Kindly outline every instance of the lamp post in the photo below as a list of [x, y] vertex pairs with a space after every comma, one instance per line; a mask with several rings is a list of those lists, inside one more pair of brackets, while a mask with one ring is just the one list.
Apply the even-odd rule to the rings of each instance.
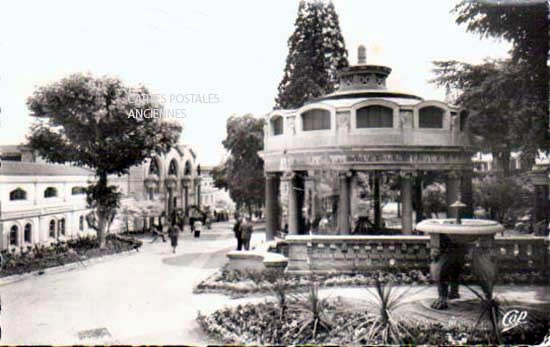
[[200, 176], [196, 177], [195, 176], [194, 182], [196, 189], [196, 204], [199, 209], [201, 209], [201, 180], [202, 180]]
[[177, 183], [177, 178], [175, 175], [171, 174], [166, 177], [165, 182], [166, 187], [168, 191], [168, 203], [167, 218], [169, 218], [169, 223], [173, 224], [173, 218], [172, 214], [174, 209], [172, 205], [173, 205], [173, 192], [176, 187]]
[[[149, 200], [153, 202], [154, 193], [154, 189], [157, 187], [159, 179], [157, 175], [153, 174], [149, 174], [146, 178], [145, 177], [144, 184], [149, 194]], [[154, 217], [150, 217], [150, 226], [152, 227], [154, 223]]]

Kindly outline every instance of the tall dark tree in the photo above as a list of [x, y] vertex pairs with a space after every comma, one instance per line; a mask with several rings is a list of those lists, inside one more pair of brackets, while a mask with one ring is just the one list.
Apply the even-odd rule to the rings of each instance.
[[264, 120], [255, 118], [251, 115], [245, 115], [241, 117], [232, 116], [227, 120], [227, 138], [222, 142], [225, 148], [230, 152], [230, 156], [222, 165], [215, 168], [213, 172], [215, 185], [220, 188], [224, 188], [228, 189], [231, 197], [238, 207], [242, 206], [246, 206], [251, 215], [253, 207], [263, 206], [265, 194], [265, 184], [263, 166], [263, 160], [258, 156], [257, 152], [263, 150], [263, 136]]
[[275, 108], [283, 108], [288, 109], [301, 107], [308, 100], [334, 91], [338, 83], [336, 73], [337, 69], [348, 66], [347, 53], [343, 37], [341, 33], [337, 15], [333, 3], [316, 0], [306, 1], [302, 0], [299, 5], [298, 14], [295, 24], [295, 30], [288, 41], [289, 52], [287, 58], [283, 78], [279, 85]]
[[94, 212], [88, 219], [92, 228], [97, 231], [100, 247], [105, 245], [105, 232], [119, 205], [120, 194], [115, 186], [108, 185], [108, 175], [120, 175], [128, 173], [129, 168], [139, 164], [156, 153], [166, 153], [177, 141], [182, 129], [179, 124], [168, 122], [158, 117], [142, 117], [136, 116], [152, 110], [162, 111], [161, 106], [152, 102], [153, 98], [146, 88], [127, 88], [118, 78], [97, 78], [81, 74], [74, 74], [57, 82], [38, 88], [27, 102], [32, 116], [37, 118], [38, 122], [33, 125], [31, 134], [28, 138], [28, 145], [49, 162], [60, 163], [70, 163], [87, 167], [95, 171], [97, 181], [90, 184], [87, 190], [87, 202]]

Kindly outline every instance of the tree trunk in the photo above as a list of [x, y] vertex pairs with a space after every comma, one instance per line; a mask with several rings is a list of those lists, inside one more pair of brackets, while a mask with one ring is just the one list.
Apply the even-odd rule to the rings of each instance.
[[[108, 208], [104, 206], [97, 206], [98, 225], [97, 232], [97, 236], [99, 243], [99, 248], [101, 249], [105, 248], [106, 238], [106, 232], [108, 213]], [[98, 186], [103, 187], [107, 187], [107, 174], [102, 172], [99, 176]]]
[[496, 151], [492, 153], [498, 171], [500, 171], [504, 177], [509, 177], [510, 175], [510, 159], [511, 151], [508, 149], [504, 149], [501, 151]]

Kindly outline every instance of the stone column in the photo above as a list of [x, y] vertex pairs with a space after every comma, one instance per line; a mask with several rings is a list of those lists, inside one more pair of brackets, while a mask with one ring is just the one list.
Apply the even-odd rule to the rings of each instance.
[[266, 230], [266, 241], [274, 240], [274, 236], [277, 230], [278, 191], [279, 190], [275, 187], [279, 185], [279, 178], [278, 174], [274, 173], [266, 173], [265, 200], [265, 208]]
[[414, 180], [414, 191], [416, 211], [416, 223], [422, 222], [423, 218], [422, 194], [422, 177], [421, 173], [418, 173]]
[[301, 208], [298, 202], [298, 193], [296, 184], [297, 178], [297, 174], [293, 172], [286, 175], [285, 179], [289, 181], [288, 190], [288, 233], [294, 235], [298, 234], [299, 228], [299, 219], [301, 212]]
[[197, 205], [200, 210], [201, 208], [201, 186], [200, 179], [197, 185]]
[[447, 213], [447, 218], [455, 218], [457, 217], [456, 213], [457, 209], [448, 207], [452, 204], [457, 201], [460, 197], [460, 187], [461, 181], [459, 177], [453, 172], [446, 175], [446, 191]]
[[374, 223], [377, 229], [381, 229], [381, 214], [380, 193], [380, 184], [379, 179], [380, 181], [379, 173], [378, 171], [374, 171], [373, 178], [373, 184], [374, 206]]
[[402, 210], [401, 214], [402, 228], [402, 234], [411, 234], [413, 227], [413, 220], [412, 216], [413, 212], [412, 203], [412, 178], [410, 173], [402, 174], [400, 182], [401, 188], [401, 192]]
[[352, 173], [353, 172], [349, 171], [339, 173], [339, 195], [338, 218], [338, 234], [349, 234], [351, 226], [350, 225], [351, 201], [351, 181]]

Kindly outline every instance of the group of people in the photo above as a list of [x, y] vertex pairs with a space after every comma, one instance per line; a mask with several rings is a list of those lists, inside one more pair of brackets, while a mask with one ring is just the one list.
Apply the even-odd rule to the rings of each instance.
[[[173, 221], [168, 227], [167, 234], [170, 239], [172, 248], [174, 254], [178, 243], [179, 233], [182, 231], [178, 224]], [[160, 236], [163, 242], [166, 242], [165, 235], [166, 234], [163, 230], [162, 225], [155, 225], [152, 232], [153, 234], [153, 238], [151, 241], [151, 243], [155, 242]]]
[[234, 233], [237, 240], [237, 250], [249, 250], [250, 246], [250, 241], [252, 233], [252, 224], [248, 218], [243, 218], [237, 214], [235, 216], [236, 222], [233, 228]]
[[[155, 242], [160, 237], [164, 243], [166, 241], [165, 235], [169, 237], [174, 254], [177, 248], [179, 235], [183, 230], [183, 224], [175, 212], [170, 219], [171, 220], [166, 229], [161, 223], [154, 225], [152, 231], [153, 237], [151, 243]], [[193, 233], [196, 238], [200, 237], [200, 233], [202, 228], [203, 223], [199, 220], [195, 220], [191, 228], [191, 232]]]

